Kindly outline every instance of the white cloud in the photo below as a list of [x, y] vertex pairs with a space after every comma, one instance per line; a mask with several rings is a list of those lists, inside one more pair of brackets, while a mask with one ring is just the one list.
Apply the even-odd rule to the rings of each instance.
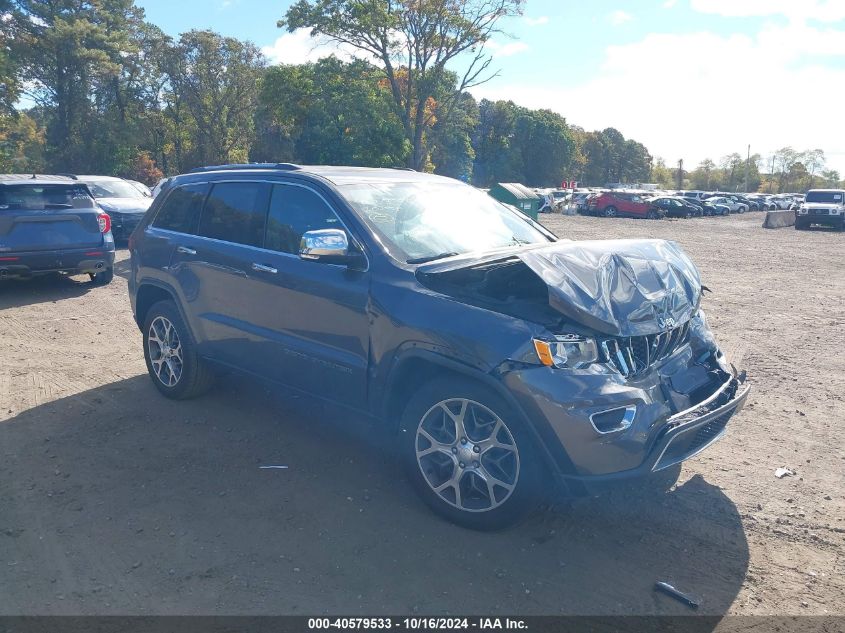
[[[643, 142], [653, 153], [672, 163], [683, 157], [689, 167], [708, 157], [715, 160], [732, 151], [743, 153], [749, 142], [753, 152], [765, 155], [788, 144], [798, 149], [824, 148], [831, 166], [845, 173], [845, 138], [835, 132], [845, 94], [845, 68], [828, 60], [845, 61], [845, 28], [817, 28], [794, 20], [785, 25], [767, 24], [757, 35], [723, 35], [707, 32], [684, 34], [650, 34], [637, 43], [608, 47], [602, 67], [593, 78], [577, 86], [561, 87], [547, 84], [507, 85], [492, 83], [473, 89], [475, 96], [493, 99], [513, 99], [526, 107], [555, 109], [573, 123], [588, 129], [617, 128], [627, 136]], [[817, 57], [827, 57], [825, 66]]]
[[486, 43], [486, 47], [490, 50], [492, 56], [496, 58], [506, 57], [521, 53], [529, 50], [529, 46], [525, 43], [520, 41], [514, 41], [503, 44], [495, 40], [491, 40]]
[[262, 47], [262, 52], [273, 64], [299, 64], [317, 61], [322, 58], [328, 57], [333, 54], [341, 59], [348, 60], [356, 56], [361, 57], [361, 53], [349, 46], [343, 46], [323, 38], [314, 38], [310, 36], [310, 29], [305, 28], [286, 33], [277, 39], [272, 45]]
[[616, 10], [609, 15], [608, 18], [611, 24], [618, 26], [631, 21], [634, 19], [634, 16], [627, 12], [623, 10]]
[[704, 13], [715, 14], [727, 17], [746, 17], [783, 15], [792, 20], [800, 21], [815, 20], [826, 22], [835, 22], [845, 20], [845, 2], [841, 0], [691, 0], [691, 6], [694, 10]]
[[545, 25], [549, 23], [549, 19], [548, 16], [541, 16], [537, 18], [532, 18], [527, 16], [522, 19], [528, 26], [532, 27]]
[[666, 9], [670, 9], [675, 7], [677, 3], [677, 0], [665, 0], [665, 1], [662, 6]]

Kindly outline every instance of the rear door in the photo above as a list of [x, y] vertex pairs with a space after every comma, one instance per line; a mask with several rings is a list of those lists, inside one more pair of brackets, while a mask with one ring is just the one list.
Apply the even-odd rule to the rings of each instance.
[[98, 222], [99, 211], [84, 185], [75, 185], [26, 183], [0, 186], [0, 253], [96, 248], [103, 245], [103, 237]]
[[260, 355], [266, 339], [254, 324], [254, 305], [262, 289], [256, 286], [250, 274], [255, 251], [263, 242], [270, 184], [255, 181], [235, 180], [211, 183], [194, 234], [182, 236], [173, 252], [170, 269], [182, 293], [195, 328], [201, 337], [203, 354], [249, 371], [261, 371]]

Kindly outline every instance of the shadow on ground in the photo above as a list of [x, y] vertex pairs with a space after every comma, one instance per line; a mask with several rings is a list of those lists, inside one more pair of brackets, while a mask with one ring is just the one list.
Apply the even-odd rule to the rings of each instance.
[[70, 298], [82, 296], [95, 288], [88, 275], [76, 275], [71, 277], [57, 273], [39, 276], [28, 279], [8, 279], [0, 281], [0, 310], [44, 303], [52, 303]]
[[[212, 395], [182, 404], [162, 399], [144, 375], [45, 404], [0, 423], [0, 534], [0, 614], [375, 614], [379, 613], [468, 614], [688, 614], [686, 607], [652, 591], [655, 580], [666, 580], [701, 599], [701, 614], [725, 614], [741, 587], [748, 564], [747, 544], [736, 507], [721, 491], [696, 475], [667, 495], [614, 494], [534, 514], [521, 525], [500, 533], [474, 533], [440, 521], [419, 502], [394, 460], [389, 436], [309, 399], [274, 395], [244, 379], [226, 377]], [[284, 469], [262, 470], [261, 465], [288, 466]]]

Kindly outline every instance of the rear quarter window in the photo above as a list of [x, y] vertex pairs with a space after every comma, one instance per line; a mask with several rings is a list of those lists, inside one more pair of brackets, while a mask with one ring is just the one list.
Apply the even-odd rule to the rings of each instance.
[[198, 184], [179, 187], [170, 192], [156, 216], [152, 226], [158, 228], [183, 233], [195, 233], [200, 212], [209, 188], [208, 184]]

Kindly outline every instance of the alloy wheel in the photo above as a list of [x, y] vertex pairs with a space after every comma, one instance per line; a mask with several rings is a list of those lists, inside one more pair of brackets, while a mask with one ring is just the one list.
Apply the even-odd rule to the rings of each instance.
[[500, 417], [480, 403], [466, 399], [450, 399], [439, 402], [428, 410], [418, 424], [415, 441], [416, 456], [419, 467], [429, 487], [444, 501], [460, 510], [470, 512], [488, 512], [504, 504], [515, 490], [520, 472], [519, 451], [511, 431]]
[[182, 377], [183, 367], [182, 345], [175, 327], [171, 321], [163, 316], [158, 316], [151, 322], [148, 334], [148, 348], [150, 361], [155, 375], [161, 383], [167, 387], [174, 387]]

